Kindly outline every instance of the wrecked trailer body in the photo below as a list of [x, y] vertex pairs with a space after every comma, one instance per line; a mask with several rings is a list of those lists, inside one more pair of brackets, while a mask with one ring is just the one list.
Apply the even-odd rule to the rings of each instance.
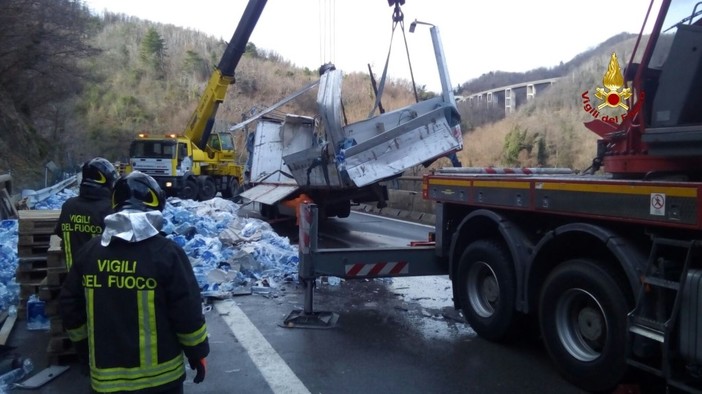
[[288, 114], [282, 119], [261, 117], [256, 127], [251, 155], [250, 183], [251, 188], [240, 195], [244, 199], [261, 204], [261, 213], [270, 218], [280, 215], [295, 216], [297, 204], [290, 201], [312, 200], [317, 204], [323, 217], [348, 217], [351, 204], [376, 202], [379, 208], [384, 208], [388, 193], [382, 182], [401, 175], [404, 171], [421, 164], [427, 165], [439, 158], [453, 154], [463, 148], [460, 121], [437, 27], [433, 25], [430, 29], [442, 90], [439, 96], [353, 123], [345, 123], [341, 96], [343, 73], [328, 64], [320, 78], [317, 96], [318, 116], [311, 117]]

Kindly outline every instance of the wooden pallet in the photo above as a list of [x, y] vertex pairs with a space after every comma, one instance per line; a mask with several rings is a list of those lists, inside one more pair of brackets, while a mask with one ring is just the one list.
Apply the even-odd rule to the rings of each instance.
[[47, 258], [43, 257], [20, 257], [18, 264], [18, 271], [23, 272], [33, 271], [35, 270], [48, 268]]
[[41, 257], [46, 258], [48, 254], [48, 245], [17, 245], [18, 257]]
[[58, 299], [61, 290], [61, 286], [40, 286], [38, 294], [40, 300], [45, 301], [49, 301]]
[[56, 286], [60, 287], [63, 283], [68, 272], [65, 267], [60, 267], [58, 268], [48, 268], [47, 275], [47, 280], [46, 284], [49, 286]]
[[39, 294], [40, 289], [42, 284], [41, 280], [40, 282], [39, 282], [35, 284], [26, 284], [20, 283], [19, 286], [20, 286], [19, 297], [21, 299], [27, 299], [32, 295]]
[[58, 254], [49, 252], [46, 259], [48, 268], [62, 268], [66, 269], [66, 265], [64, 256], [62, 252]]
[[21, 210], [17, 212], [19, 217], [18, 224], [18, 230], [19, 234], [52, 234], [60, 215], [61, 210]]
[[18, 234], [18, 245], [37, 246], [43, 246], [48, 248], [50, 245], [50, 240], [51, 234]]
[[31, 286], [40, 285], [43, 280], [47, 278], [47, 272], [50, 270], [47, 268], [36, 269], [31, 271], [20, 271], [18, 266], [18, 270], [16, 272], [16, 282], [20, 284], [33, 285]]
[[73, 342], [69, 339], [63, 327], [62, 319], [59, 317], [52, 317], [49, 319], [50, 325], [50, 336], [47, 348], [47, 356], [49, 365], [64, 365], [74, 363], [79, 361]]
[[65, 267], [65, 256], [64, 252], [62, 248], [62, 239], [55, 235], [51, 235], [49, 245], [47, 252], [47, 266], [49, 267], [56, 268]]

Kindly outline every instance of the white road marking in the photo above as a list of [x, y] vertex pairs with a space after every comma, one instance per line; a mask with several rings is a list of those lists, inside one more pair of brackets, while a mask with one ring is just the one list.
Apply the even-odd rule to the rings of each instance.
[[217, 310], [260, 371], [274, 393], [311, 394], [306, 387], [248, 318], [244, 312], [232, 301], [224, 301], [214, 304]]

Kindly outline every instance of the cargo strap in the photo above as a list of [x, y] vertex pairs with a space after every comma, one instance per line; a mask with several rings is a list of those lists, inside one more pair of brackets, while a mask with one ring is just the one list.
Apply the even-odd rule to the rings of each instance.
[[400, 7], [400, 3], [404, 3], [404, 1], [394, 1], [394, 5], [392, 29], [390, 44], [385, 64], [382, 75], [376, 95], [375, 103], [367, 118], [370, 118], [374, 116], [375, 111], [379, 106], [382, 96], [384, 88], [390, 57], [392, 50], [392, 45], [396, 27], [399, 23], [402, 32], [408, 61], [414, 94], [416, 102], [419, 102], [418, 94], [416, 88], [407, 42], [404, 25], [404, 15]]

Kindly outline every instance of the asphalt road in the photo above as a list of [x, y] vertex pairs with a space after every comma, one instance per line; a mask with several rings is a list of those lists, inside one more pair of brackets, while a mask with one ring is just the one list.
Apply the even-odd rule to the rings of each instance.
[[[581, 393], [558, 376], [539, 341], [526, 326], [524, 339], [509, 345], [496, 344], [480, 339], [452, 306], [450, 283], [445, 276], [396, 279], [343, 281], [338, 286], [321, 282], [314, 292], [314, 310], [338, 313], [338, 321], [334, 327], [326, 329], [284, 328], [282, 322], [290, 312], [303, 306], [303, 288], [297, 283], [285, 283], [271, 293], [242, 296], [215, 302], [206, 314], [211, 346], [206, 381], [198, 385], [191, 383], [194, 374], [189, 370], [185, 393], [527, 393]], [[375, 217], [353, 214], [349, 220], [325, 223], [324, 243], [328, 245], [350, 245], [373, 242], [397, 246], [413, 239], [424, 239], [427, 229], [407, 223], [391, 222]], [[10, 345], [16, 346], [19, 353], [34, 358], [37, 371], [45, 367], [47, 332], [26, 330], [22, 321], [18, 322], [10, 338]], [[88, 393], [88, 383], [75, 364], [69, 370], [33, 393]], [[288, 227], [280, 230], [294, 236], [294, 230]]]

